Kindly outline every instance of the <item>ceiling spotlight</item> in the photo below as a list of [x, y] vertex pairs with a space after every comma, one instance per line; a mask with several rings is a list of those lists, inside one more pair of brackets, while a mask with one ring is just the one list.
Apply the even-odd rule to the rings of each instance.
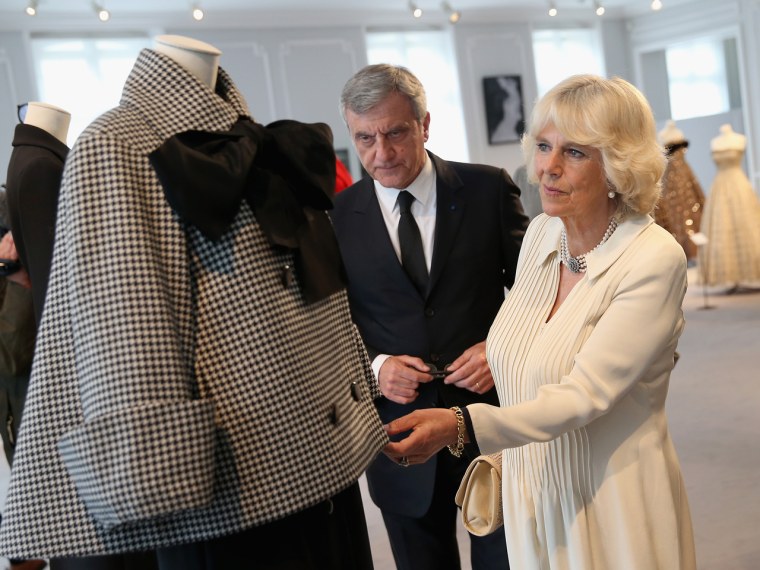
[[595, 6], [595, 12], [597, 16], [601, 16], [605, 14], [605, 9], [598, 0], [595, 0], [594, 4]]
[[554, 17], [558, 14], [558, 13], [555, 2], [551, 0], [550, 4], [550, 8], [548, 12], [549, 16]]
[[441, 5], [444, 12], [448, 13], [448, 19], [451, 24], [456, 24], [461, 18], [461, 12], [452, 8], [448, 1], [444, 1]]
[[422, 9], [417, 6], [414, 2], [410, 1], [409, 4], [409, 8], [411, 11], [414, 18], [421, 18], [423, 14], [423, 13]]
[[655, 11], [662, 9], [663, 5], [661, 0], [652, 0], [651, 5], [651, 9]]
[[30, 16], [35, 16], [37, 13], [37, 0], [30, 0], [26, 8], [25, 9], [26, 14]]
[[204, 12], [198, 5], [194, 5], [192, 9], [192, 16], [194, 20], [199, 21], [203, 20], [204, 16], [205, 16]]
[[93, 7], [100, 21], [105, 22], [109, 21], [111, 16], [109, 11], [102, 6], [94, 2]]

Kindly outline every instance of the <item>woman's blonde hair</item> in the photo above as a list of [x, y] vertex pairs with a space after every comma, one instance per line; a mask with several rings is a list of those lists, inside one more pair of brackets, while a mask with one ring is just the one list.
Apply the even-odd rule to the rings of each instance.
[[660, 196], [661, 190], [660, 181], [666, 166], [665, 154], [656, 137], [656, 127], [652, 111], [645, 97], [635, 86], [620, 78], [607, 79], [594, 75], [576, 75], [563, 80], [543, 96], [534, 107], [522, 144], [527, 170], [532, 182], [536, 182], [535, 167], [536, 137], [546, 125], [551, 124], [567, 139], [581, 145], [590, 146], [601, 151], [603, 168], [609, 185], [617, 194], [617, 218], [622, 220], [632, 214], [648, 214], [652, 212]]

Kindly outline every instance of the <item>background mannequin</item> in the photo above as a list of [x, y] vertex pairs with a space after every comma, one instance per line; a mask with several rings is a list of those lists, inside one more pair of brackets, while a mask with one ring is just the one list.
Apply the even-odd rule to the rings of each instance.
[[760, 204], [748, 178], [742, 169], [741, 164], [746, 146], [746, 137], [734, 131], [728, 123], [720, 126], [720, 134], [711, 141], [712, 156], [718, 168], [705, 207], [702, 230], [709, 240], [701, 249], [698, 258], [701, 278], [707, 285], [729, 285], [728, 292], [733, 292], [743, 286], [760, 284]]
[[734, 132], [730, 124], [725, 124], [720, 127], [720, 135], [712, 139], [711, 144], [711, 149], [713, 152], [727, 150], [733, 150], [744, 151], [746, 147], [746, 137], [739, 133]]
[[32, 285], [36, 319], [40, 320], [46, 291], [52, 257], [58, 197], [64, 164], [69, 148], [65, 145], [72, 114], [46, 102], [29, 102], [23, 124], [17, 125], [12, 143], [13, 149], [7, 173], [7, 188], [10, 223], [20, 260], [28, 272]]
[[656, 222], [670, 232], [683, 248], [688, 259], [693, 259], [697, 253], [696, 245], [691, 241], [691, 236], [699, 231], [705, 198], [700, 184], [691, 168], [685, 160], [685, 155], [689, 144], [681, 130], [677, 128], [674, 121], [670, 120], [658, 134], [659, 141], [665, 148], [668, 158], [668, 164], [662, 180], [662, 194], [654, 214]]
[[175, 35], [162, 35], [154, 38], [154, 50], [171, 58], [206, 84], [213, 90], [215, 89], [218, 71], [219, 61], [222, 52], [212, 45], [187, 37]]
[[44, 130], [52, 135], [66, 145], [68, 132], [71, 120], [71, 113], [53, 105], [41, 102], [29, 102], [25, 118], [24, 119], [24, 124], [35, 126]]

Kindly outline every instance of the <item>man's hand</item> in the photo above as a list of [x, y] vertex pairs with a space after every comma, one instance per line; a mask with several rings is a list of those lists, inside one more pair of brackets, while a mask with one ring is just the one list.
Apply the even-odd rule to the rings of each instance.
[[487, 344], [484, 341], [469, 348], [449, 366], [446, 369], [452, 372], [445, 378], [444, 382], [479, 394], [483, 394], [491, 389], [494, 385], [494, 381], [486, 359], [485, 349]]
[[398, 355], [387, 358], [379, 370], [378, 379], [379, 388], [383, 396], [396, 403], [405, 404], [413, 402], [418, 396], [418, 384], [430, 382], [433, 378], [428, 372], [429, 368], [421, 358], [405, 355]]

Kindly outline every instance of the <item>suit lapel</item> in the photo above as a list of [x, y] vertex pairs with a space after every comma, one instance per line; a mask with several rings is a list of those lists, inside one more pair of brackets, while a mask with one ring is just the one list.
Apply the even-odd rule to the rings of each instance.
[[428, 287], [428, 294], [432, 291], [441, 275], [450, 251], [454, 243], [464, 215], [465, 202], [462, 182], [452, 168], [444, 161], [433, 154], [429, 153], [436, 170], [436, 184], [437, 200], [434, 248]]
[[412, 283], [403, 269], [394, 249], [374, 190], [374, 184], [371, 178], [367, 177], [360, 181], [361, 191], [357, 193], [354, 208], [354, 212], [361, 218], [357, 221], [364, 230], [361, 234], [367, 237], [366, 249], [369, 258], [377, 260], [377, 266], [385, 270], [398, 271], [400, 275], [399, 279], [403, 278], [407, 280], [412, 288]]

